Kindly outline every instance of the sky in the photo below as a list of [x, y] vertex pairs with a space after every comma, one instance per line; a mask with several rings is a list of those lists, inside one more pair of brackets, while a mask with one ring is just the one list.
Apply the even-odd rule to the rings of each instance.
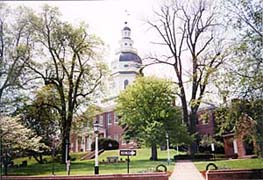
[[[150, 54], [155, 54], [160, 52], [160, 46], [155, 46], [151, 43], [156, 41], [156, 34], [149, 26], [146, 21], [152, 18], [154, 14], [154, 10], [158, 10], [162, 3], [161, 0], [95, 0], [91, 1], [85, 0], [87, 1], [6, 1], [12, 7], [23, 5], [30, 7], [37, 11], [40, 11], [41, 7], [45, 4], [58, 7], [62, 14], [62, 19], [70, 22], [76, 25], [83, 21], [89, 25], [90, 31], [100, 37], [104, 42], [107, 48], [105, 59], [106, 62], [109, 63], [114, 60], [114, 56], [115, 50], [117, 50], [119, 46], [118, 42], [121, 37], [121, 30], [124, 26], [124, 22], [127, 21], [128, 25], [131, 29], [131, 36], [134, 41], [134, 46], [138, 51], [138, 53], [141, 58], [145, 58]], [[175, 75], [171, 67], [164, 65], [156, 65], [145, 69], [145, 75], [155, 75], [163, 78], [174, 79]], [[189, 64], [184, 67], [189, 70]]]
[[127, 21], [129, 26], [132, 31], [132, 37], [134, 41], [134, 47], [137, 48], [139, 54], [143, 55], [150, 51], [149, 47], [150, 45], [152, 35], [149, 30], [149, 26], [147, 26], [145, 22], [153, 13], [153, 9], [156, 9], [158, 5], [160, 0], [94, 0], [92, 1], [10, 1], [8, 2], [11, 6], [24, 5], [32, 8], [38, 11], [43, 4], [47, 4], [58, 7], [62, 14], [63, 19], [72, 23], [76, 24], [83, 21], [89, 24], [90, 30], [102, 39], [109, 48], [109, 52], [114, 52], [118, 47], [118, 42], [121, 37], [121, 30], [124, 26], [124, 22]]

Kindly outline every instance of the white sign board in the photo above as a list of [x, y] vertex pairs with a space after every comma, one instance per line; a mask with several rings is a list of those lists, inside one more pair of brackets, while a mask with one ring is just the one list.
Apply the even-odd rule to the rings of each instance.
[[120, 156], [136, 156], [136, 150], [130, 149], [121, 149], [120, 152]]
[[215, 147], [213, 142], [211, 145], [211, 149], [213, 153], [215, 151]]

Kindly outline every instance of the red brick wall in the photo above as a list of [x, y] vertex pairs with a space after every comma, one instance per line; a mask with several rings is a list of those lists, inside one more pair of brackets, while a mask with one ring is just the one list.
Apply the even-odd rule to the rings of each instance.
[[224, 137], [223, 142], [224, 140], [224, 149], [226, 157], [233, 157], [234, 155], [233, 139], [233, 136], [227, 136], [229, 137]]
[[[214, 115], [213, 110], [207, 109], [208, 110], [203, 110], [198, 112], [198, 122], [196, 124], [196, 131], [201, 135], [213, 135], [214, 133]], [[203, 121], [202, 117], [206, 116], [204, 115], [207, 114], [208, 118], [207, 122], [209, 123], [203, 123]]]
[[76, 149], [76, 141], [77, 135], [75, 134], [71, 134], [70, 139], [70, 147], [71, 145], [70, 150], [72, 152], [77, 152], [75, 151]]
[[107, 175], [102, 175], [84, 176], [42, 176], [38, 177], [26, 176], [11, 176], [3, 177], [3, 180], [54, 180], [58, 179], [75, 180], [103, 180], [101, 179], [110, 180], [168, 180], [168, 176], [170, 176], [166, 173], [149, 173], [147, 174], [125, 174]]
[[228, 157], [233, 157], [235, 156], [234, 152], [234, 148], [233, 143], [234, 138], [236, 138], [237, 145], [238, 157], [239, 158], [244, 157], [246, 154], [246, 152], [243, 141], [241, 137], [238, 138], [234, 137], [234, 133], [233, 135], [226, 136], [223, 138], [224, 142], [224, 147], [225, 155]]
[[[103, 115], [103, 127], [106, 131], [104, 132], [106, 132], [105, 136], [108, 138], [114, 139], [117, 135], [118, 136], [119, 148], [121, 149], [132, 148], [136, 146], [134, 143], [127, 143], [129, 144], [123, 143], [122, 138], [123, 129], [118, 125], [118, 122], [115, 122], [114, 119], [114, 111], [107, 111], [109, 112], [104, 112], [96, 117], [98, 121], [101, 115], [102, 117]], [[108, 114], [110, 114], [111, 118], [111, 124], [108, 124]]]
[[237, 143], [238, 155], [239, 159], [240, 157], [244, 157], [246, 154], [245, 146], [244, 145], [243, 141], [241, 137], [238, 137], [237, 139]]
[[248, 170], [214, 170], [207, 172], [207, 174], [208, 180], [243, 180], [247, 179], [246, 180], [252, 179], [256, 180], [263, 179], [263, 169], [259, 169], [255, 170], [252, 169]]

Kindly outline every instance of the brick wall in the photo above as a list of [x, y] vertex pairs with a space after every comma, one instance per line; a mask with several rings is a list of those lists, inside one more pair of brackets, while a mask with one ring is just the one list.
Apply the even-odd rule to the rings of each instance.
[[238, 155], [239, 158], [244, 157], [246, 154], [246, 152], [242, 137], [238, 137], [237, 139], [237, 143]]
[[[214, 135], [214, 114], [213, 110], [208, 109], [206, 110], [198, 111], [198, 121], [196, 123], [196, 131], [201, 135]], [[208, 119], [205, 119], [206, 118]]]
[[[119, 148], [121, 149], [125, 149], [132, 148], [136, 147], [136, 144], [132, 143], [124, 143], [122, 137], [123, 129], [119, 126], [118, 122], [115, 122], [115, 118], [117, 118], [114, 111], [107, 111], [109, 112], [105, 112], [97, 116], [97, 120], [98, 119], [101, 117], [103, 117], [103, 127], [105, 130], [105, 137], [108, 138], [114, 139], [118, 141], [119, 143]], [[111, 119], [111, 123], [109, 125], [108, 121], [109, 115]], [[117, 139], [115, 138], [118, 137]]]
[[207, 176], [208, 180], [246, 180], [252, 179], [257, 180], [263, 179], [263, 169], [251, 169], [249, 170], [215, 170], [209, 171], [207, 172]]
[[104, 180], [102, 179], [109, 180], [168, 180], [169, 176], [167, 173], [150, 173], [146, 174], [125, 174], [107, 175], [103, 175], [83, 176], [37, 176], [12, 176], [3, 177], [3, 180], [57, 180], [55, 179], [62, 180], [62, 179], [69, 180]]
[[237, 144], [238, 158], [241, 158], [245, 156], [246, 154], [246, 152], [243, 141], [241, 137], [237, 137], [239, 138], [234, 137], [234, 134], [227, 134], [229, 135], [224, 135], [223, 137], [224, 145], [224, 149], [226, 157], [236, 157], [234, 151], [233, 141], [234, 139], [235, 138], [236, 138], [236, 142]]
[[224, 144], [224, 149], [226, 157], [233, 157], [234, 155], [233, 140], [233, 136], [227, 136], [223, 138]]

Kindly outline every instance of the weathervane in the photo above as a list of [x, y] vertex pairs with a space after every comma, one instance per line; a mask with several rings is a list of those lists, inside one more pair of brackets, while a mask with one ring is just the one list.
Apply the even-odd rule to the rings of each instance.
[[130, 14], [126, 8], [124, 12], [125, 12], [125, 24], [127, 24], [128, 18], [130, 15]]

